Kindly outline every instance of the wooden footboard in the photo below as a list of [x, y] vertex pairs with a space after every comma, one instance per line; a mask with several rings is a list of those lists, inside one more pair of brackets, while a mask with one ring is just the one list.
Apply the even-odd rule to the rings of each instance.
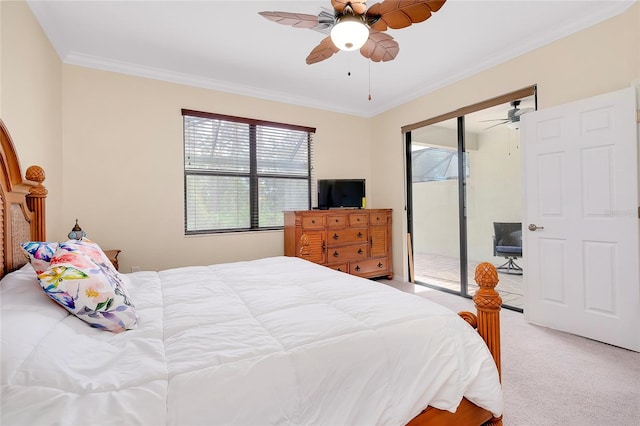
[[[491, 424], [493, 417], [490, 412], [479, 407], [466, 399], [463, 399], [457, 409], [455, 413], [444, 410], [437, 409], [433, 407], [429, 407], [409, 422], [407, 426], [430, 426], [434, 425], [441, 426], [482, 425], [486, 423]], [[501, 422], [493, 424], [503, 424]]]
[[[500, 312], [502, 300], [495, 288], [498, 283], [498, 273], [492, 264], [485, 262], [477, 266], [475, 273], [475, 280], [479, 287], [473, 299], [478, 313], [464, 312], [458, 314], [472, 326], [476, 329], [486, 343], [492, 355], [497, 367], [499, 375], [501, 375], [500, 348]], [[496, 418], [490, 412], [479, 407], [464, 398], [456, 411], [452, 413], [432, 407], [428, 407], [424, 411], [409, 422], [407, 426], [434, 425], [442, 426], [477, 425], [489, 424], [496, 425], [502, 425], [502, 417]]]

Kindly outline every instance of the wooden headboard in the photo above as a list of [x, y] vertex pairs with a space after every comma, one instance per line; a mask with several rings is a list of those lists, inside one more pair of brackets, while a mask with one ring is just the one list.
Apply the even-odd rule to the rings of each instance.
[[0, 231], [3, 243], [0, 249], [0, 277], [18, 268], [27, 263], [27, 259], [20, 249], [20, 243], [27, 241], [46, 241], [45, 214], [45, 201], [47, 194], [47, 190], [41, 183], [46, 179], [43, 169], [38, 166], [32, 166], [27, 169], [26, 180], [23, 179], [17, 154], [10, 135], [3, 122], [0, 119], [1, 143], [0, 159], [2, 171], [0, 175]]

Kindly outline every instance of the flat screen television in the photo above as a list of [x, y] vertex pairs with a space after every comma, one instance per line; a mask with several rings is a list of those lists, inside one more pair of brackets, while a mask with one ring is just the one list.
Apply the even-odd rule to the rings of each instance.
[[365, 208], [365, 179], [319, 179], [317, 187], [318, 193], [318, 209], [343, 208]]

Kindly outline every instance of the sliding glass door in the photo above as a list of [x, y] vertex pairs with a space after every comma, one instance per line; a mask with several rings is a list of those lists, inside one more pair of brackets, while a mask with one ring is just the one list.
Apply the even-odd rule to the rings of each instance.
[[[505, 306], [522, 311], [522, 277], [527, 272], [522, 270], [522, 228], [521, 217], [522, 189], [519, 125], [519, 116], [535, 109], [535, 87], [531, 87], [531, 95], [518, 98], [507, 95], [486, 102], [459, 115], [450, 114], [448, 118], [437, 117], [405, 130], [405, 141], [407, 172], [407, 216], [412, 258], [409, 269], [413, 282], [468, 297], [475, 294], [477, 287], [474, 281], [475, 268], [480, 262], [489, 261], [497, 267], [500, 280], [499, 290]], [[516, 95], [528, 94], [524, 89]]]

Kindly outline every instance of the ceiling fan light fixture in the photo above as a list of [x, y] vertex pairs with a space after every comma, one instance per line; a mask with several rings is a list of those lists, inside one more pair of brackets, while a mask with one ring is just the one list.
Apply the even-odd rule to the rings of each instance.
[[351, 51], [360, 49], [369, 38], [369, 30], [362, 20], [362, 19], [354, 15], [346, 14], [338, 17], [337, 22], [333, 27], [331, 31], [331, 40], [338, 49], [346, 51]]
[[520, 127], [520, 123], [519, 119], [515, 121], [511, 121], [507, 123], [507, 125], [510, 129], [514, 130], [518, 130]]

